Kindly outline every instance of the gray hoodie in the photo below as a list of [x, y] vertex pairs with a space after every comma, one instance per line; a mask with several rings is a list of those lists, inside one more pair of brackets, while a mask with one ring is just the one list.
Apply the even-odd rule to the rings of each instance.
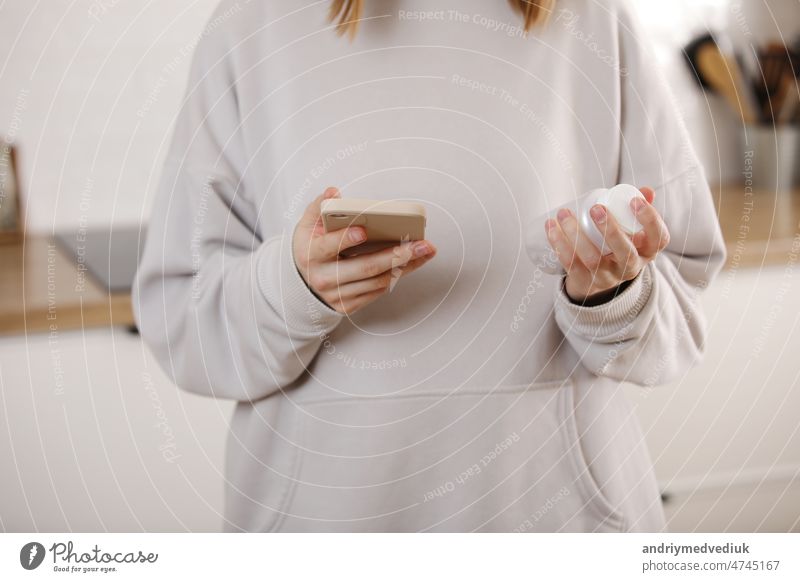
[[[326, 19], [329, 3], [292, 0], [224, 0], [200, 38], [149, 224], [149, 235], [134, 289], [135, 314], [144, 339], [178, 387], [199, 394], [237, 401], [227, 446], [225, 530], [263, 531], [659, 531], [666, 525], [646, 443], [620, 382], [653, 389], [678, 377], [701, 357], [706, 330], [696, 297], [724, 265], [725, 251], [708, 185], [639, 23], [622, 0], [559, 0], [547, 26], [525, 35], [520, 18], [505, 0], [368, 0], [360, 31], [352, 43], [334, 34]], [[428, 207], [428, 237], [439, 249], [437, 257], [373, 304], [346, 318], [316, 299], [298, 273], [289, 250], [293, 228], [308, 203], [331, 184], [348, 197], [416, 200]], [[654, 187], [657, 207], [670, 229], [671, 244], [615, 299], [593, 308], [573, 304], [562, 290], [563, 276], [543, 273], [530, 258], [528, 242], [544, 227], [536, 217], [592, 189], [621, 182]]]

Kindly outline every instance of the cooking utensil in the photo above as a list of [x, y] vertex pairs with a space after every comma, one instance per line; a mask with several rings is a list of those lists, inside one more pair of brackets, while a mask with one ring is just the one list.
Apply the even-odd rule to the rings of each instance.
[[754, 123], [757, 118], [751, 99], [750, 91], [745, 82], [739, 63], [734, 57], [726, 55], [722, 52], [713, 35], [708, 34], [696, 39], [685, 48], [684, 54], [688, 63], [696, 78], [703, 88], [709, 89], [723, 97], [730, 107], [737, 112], [744, 123]]

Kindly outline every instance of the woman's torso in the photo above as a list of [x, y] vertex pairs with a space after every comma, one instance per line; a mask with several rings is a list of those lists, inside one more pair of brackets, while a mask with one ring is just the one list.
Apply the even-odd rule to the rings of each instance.
[[[562, 348], [551, 313], [553, 290], [559, 279], [538, 272], [525, 252], [525, 230], [544, 226], [533, 221], [540, 213], [598, 186], [614, 184], [618, 163], [618, 75], [611, 66], [584, 66], [592, 51], [569, 32], [585, 25], [609, 54], [616, 48], [583, 14], [575, 26], [565, 13], [555, 13], [546, 29], [522, 36], [521, 19], [505, 1], [367, 1], [365, 19], [353, 44], [324, 27], [327, 4], [314, 3], [305, 9], [287, 0], [244, 7], [254, 32], [233, 50], [245, 148], [250, 161], [244, 180], [245, 192], [259, 209], [261, 234], [264, 238], [292, 229], [308, 202], [330, 185], [339, 187], [345, 197], [423, 201], [428, 211], [427, 237], [439, 248], [432, 264], [398, 283], [390, 294], [351, 317], [336, 329], [310, 370], [328, 386], [315, 388], [314, 397], [330, 391], [349, 393], [399, 392], [429, 387], [484, 386], [564, 378], [570, 371], [556, 352]], [[570, 10], [570, 1], [558, 5], [559, 10]]]
[[[619, 71], [612, 65], [617, 48], [610, 16], [594, 3], [562, 0], [546, 28], [523, 37], [520, 18], [504, 0], [366, 1], [365, 20], [352, 44], [326, 27], [327, 2], [304, 4], [285, 0], [245, 6], [232, 52], [247, 164], [243, 190], [258, 213], [262, 239], [291, 231], [309, 201], [330, 185], [338, 186], [346, 197], [420, 200], [428, 209], [427, 237], [439, 248], [436, 260], [399, 283], [390, 293], [340, 324], [325, 342], [306, 373], [279, 395], [238, 407], [229, 444], [228, 518], [232, 529], [401, 530], [442, 529], [598, 530], [623, 528], [623, 521], [597, 487], [583, 459], [573, 410], [582, 393], [572, 380], [580, 361], [558, 330], [551, 311], [558, 278], [538, 272], [526, 253], [523, 237], [537, 215], [594, 187], [615, 183], [619, 161]], [[627, 409], [609, 382], [599, 382], [592, 396], [605, 402], [607, 419], [626, 419]], [[613, 60], [599, 60], [598, 46]], [[581, 6], [577, 22], [568, 12]]]

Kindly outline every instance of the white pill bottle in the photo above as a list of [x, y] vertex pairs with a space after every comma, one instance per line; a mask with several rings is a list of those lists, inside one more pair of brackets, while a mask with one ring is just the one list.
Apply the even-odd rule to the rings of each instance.
[[576, 217], [582, 231], [600, 250], [602, 255], [610, 254], [611, 250], [604, 243], [603, 235], [590, 215], [590, 209], [597, 204], [603, 205], [619, 224], [622, 230], [630, 236], [642, 230], [643, 226], [638, 221], [631, 207], [631, 201], [635, 198], [645, 199], [639, 189], [629, 184], [619, 184], [611, 188], [602, 188], [593, 190], [573, 201], [559, 206], [536, 218], [529, 226], [526, 236], [526, 250], [535, 267], [546, 273], [555, 274], [563, 274], [564, 270], [546, 236], [545, 225], [548, 218], [557, 219], [557, 212], [562, 208], [569, 208]]

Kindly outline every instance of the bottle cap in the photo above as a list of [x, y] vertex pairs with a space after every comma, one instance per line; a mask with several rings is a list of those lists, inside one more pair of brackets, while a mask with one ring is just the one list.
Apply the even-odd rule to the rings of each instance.
[[580, 224], [582, 229], [589, 238], [600, 250], [603, 255], [611, 253], [611, 249], [605, 245], [604, 237], [591, 217], [590, 208], [596, 204], [604, 205], [617, 221], [623, 231], [630, 236], [644, 228], [638, 221], [630, 206], [630, 201], [637, 197], [645, 199], [641, 192], [636, 187], [626, 184], [619, 184], [610, 189], [599, 189], [593, 190], [587, 195], [580, 213]]
[[632, 200], [635, 198], [645, 199], [639, 189], [634, 186], [627, 184], [619, 184], [599, 195], [593, 204], [601, 204], [607, 207], [609, 212], [612, 214], [621, 227], [628, 235], [632, 235], [640, 231], [643, 227], [638, 221], [630, 205]]

